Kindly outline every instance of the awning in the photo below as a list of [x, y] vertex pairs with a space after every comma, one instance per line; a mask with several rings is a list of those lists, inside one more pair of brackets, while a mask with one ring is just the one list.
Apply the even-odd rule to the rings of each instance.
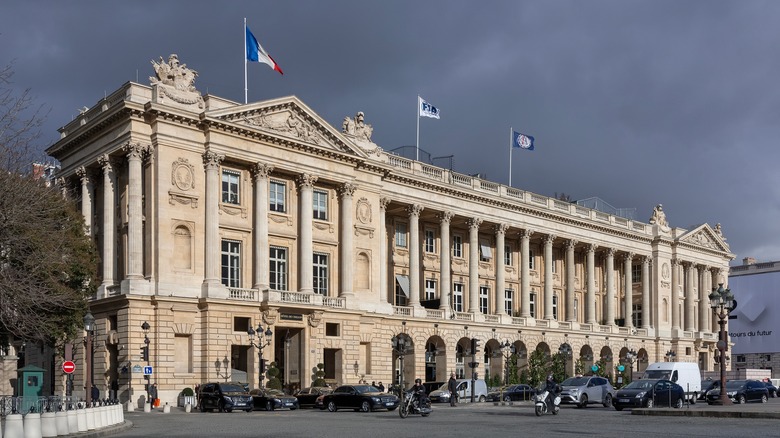
[[410, 297], [409, 288], [409, 277], [404, 275], [396, 275], [396, 280], [400, 287], [405, 297], [408, 298]]
[[491, 259], [492, 255], [491, 248], [488, 242], [484, 241], [480, 241], [480, 249], [482, 257], [486, 259]]

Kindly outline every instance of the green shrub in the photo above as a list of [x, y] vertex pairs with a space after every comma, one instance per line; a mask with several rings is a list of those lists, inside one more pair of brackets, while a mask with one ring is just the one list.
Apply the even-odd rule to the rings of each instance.
[[278, 377], [281, 371], [277, 367], [276, 362], [272, 362], [269, 366], [267, 371], [268, 379], [267, 387], [269, 388], [281, 390], [282, 386], [281, 382]]
[[193, 389], [189, 387], [185, 387], [181, 392], [181, 395], [184, 396], [193, 396], [195, 395]]
[[312, 386], [318, 387], [322, 387], [326, 386], [326, 382], [324, 379], [325, 374], [324, 369], [324, 363], [317, 363], [317, 370], [314, 374], [314, 378]]

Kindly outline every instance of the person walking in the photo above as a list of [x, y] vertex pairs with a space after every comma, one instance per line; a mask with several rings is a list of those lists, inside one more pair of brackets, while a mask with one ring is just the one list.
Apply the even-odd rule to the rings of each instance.
[[448, 389], [450, 393], [450, 406], [455, 408], [456, 404], [457, 390], [457, 382], [455, 378], [455, 374], [451, 373], [450, 379], [448, 381]]
[[381, 381], [380, 381], [378, 385], [378, 387], [381, 392], [385, 392], [385, 387]]
[[158, 394], [156, 383], [153, 383], [149, 388], [149, 397], [151, 405], [151, 407], [153, 410], [157, 402]]

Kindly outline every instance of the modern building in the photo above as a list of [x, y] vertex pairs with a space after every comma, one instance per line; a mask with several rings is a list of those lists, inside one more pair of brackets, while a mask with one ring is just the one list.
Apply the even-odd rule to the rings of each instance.
[[[145, 382], [141, 366], [150, 366], [162, 400], [170, 401], [183, 389], [205, 381], [245, 379], [252, 387], [260, 384], [260, 359], [277, 362], [281, 381], [290, 386], [308, 386], [319, 363], [324, 365], [325, 378], [334, 383], [422, 378], [427, 381], [444, 380], [450, 372], [470, 376], [469, 364], [477, 361], [479, 376], [502, 374], [512, 346], [521, 370], [531, 352], [566, 353], [568, 373], [602, 360], [612, 369], [622, 361], [637, 369], [667, 358], [700, 363], [703, 369], [713, 369], [717, 329], [707, 297], [714, 284], [726, 282], [732, 254], [719, 229], [703, 224], [688, 230], [670, 226], [659, 204], [647, 223], [629, 219], [390, 154], [371, 141], [372, 129], [361, 112], [334, 127], [295, 96], [244, 104], [197, 92], [193, 74], [173, 56], [157, 64], [151, 86], [128, 82], [60, 129], [62, 138], [47, 151], [62, 164], [58, 181], [65, 194], [78, 202], [101, 255], [100, 287], [90, 306], [96, 319], [94, 380], [103, 393], [118, 379], [121, 400], [139, 397]], [[409, 350], [393, 350], [393, 337], [405, 339]], [[149, 361], [141, 360], [145, 333], [149, 340]], [[77, 369], [75, 390], [83, 389], [84, 371]], [[250, 339], [246, 331], [260, 325], [263, 336]], [[78, 365], [84, 356], [81, 342], [73, 350]], [[61, 392], [65, 379], [59, 374], [53, 386]], [[478, 339], [474, 360], [471, 356], [472, 339]]]

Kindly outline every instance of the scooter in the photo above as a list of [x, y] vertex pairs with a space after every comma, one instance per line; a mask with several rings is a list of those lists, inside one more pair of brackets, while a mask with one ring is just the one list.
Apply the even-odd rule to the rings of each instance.
[[550, 394], [547, 390], [545, 390], [536, 395], [535, 410], [536, 415], [539, 416], [546, 413], [551, 413], [556, 416], [560, 410], [559, 404], [560, 406], [561, 399], [559, 395], [555, 394], [551, 395], [554, 397], [553, 402], [553, 407], [552, 412], [549, 412], [548, 406], [547, 399]]
[[404, 395], [399, 408], [399, 415], [401, 418], [405, 418], [410, 414], [419, 414], [424, 417], [426, 417], [430, 415], [432, 411], [430, 399], [421, 394], [415, 393], [415, 391], [407, 391]]

